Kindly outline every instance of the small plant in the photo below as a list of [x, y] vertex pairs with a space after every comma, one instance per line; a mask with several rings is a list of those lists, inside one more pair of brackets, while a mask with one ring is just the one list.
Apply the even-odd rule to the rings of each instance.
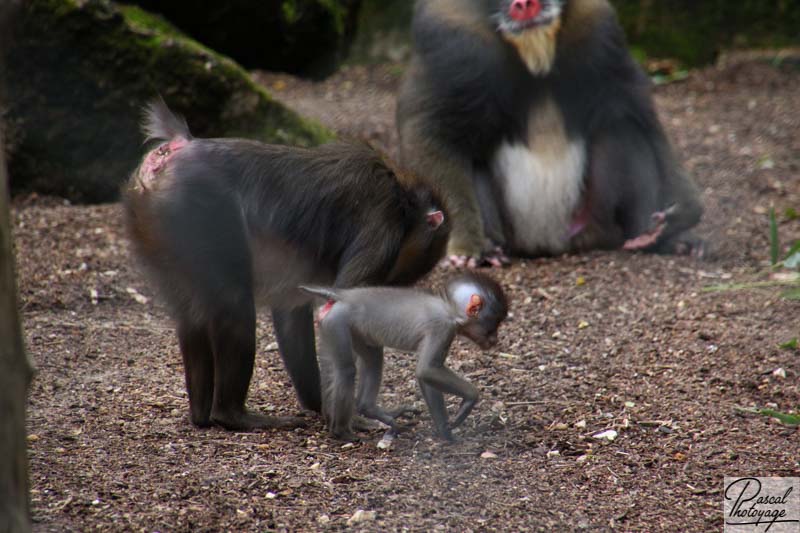
[[779, 345], [779, 348], [786, 350], [797, 350], [798, 348], [798, 338], [795, 337], [790, 340]]
[[[800, 272], [800, 240], [796, 241], [791, 247], [783, 260], [780, 260], [780, 249], [781, 247], [777, 227], [777, 220], [774, 208], [770, 209], [770, 243], [771, 261], [773, 268], [783, 268]], [[792, 300], [800, 300], [800, 279], [795, 278], [793, 286], [783, 293], [783, 297]]]
[[[782, 294], [782, 297], [791, 300], [800, 300], [800, 240], [796, 241], [790, 248], [782, 260], [781, 257], [781, 245], [778, 230], [778, 223], [774, 208], [771, 208], [769, 214], [770, 262], [773, 270], [783, 269], [791, 272], [778, 272], [774, 273], [771, 280], [740, 283], [730, 283], [710, 286], [702, 289], [706, 292], [716, 292], [782, 286], [789, 286]], [[792, 220], [798, 213], [793, 209], [787, 209], [787, 219]]]
[[787, 413], [767, 408], [758, 408], [740, 407], [736, 406], [735, 410], [741, 413], [748, 414], [754, 414], [776, 419], [786, 426], [800, 426], [800, 414]]

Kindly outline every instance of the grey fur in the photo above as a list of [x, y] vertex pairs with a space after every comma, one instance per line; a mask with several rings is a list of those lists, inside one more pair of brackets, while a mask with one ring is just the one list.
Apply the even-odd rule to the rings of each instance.
[[[402, 408], [394, 413], [383, 410], [377, 403], [382, 375], [384, 346], [417, 354], [416, 376], [438, 435], [447, 440], [452, 440], [451, 428], [461, 424], [478, 400], [478, 389], [446, 367], [445, 362], [451, 344], [456, 335], [464, 335], [485, 348], [496, 343], [496, 328], [507, 315], [507, 303], [501, 287], [486, 277], [469, 274], [452, 279], [439, 295], [413, 289], [378, 287], [335, 289], [316, 287], [300, 287], [305, 291], [336, 302], [320, 322], [320, 362], [323, 385], [323, 411], [332, 434], [338, 438], [349, 440], [354, 438], [352, 424], [355, 414], [378, 420], [398, 430], [395, 417], [409, 409]], [[479, 294], [485, 304], [476, 317], [467, 316], [465, 303], [469, 298], [454, 298], [465, 286], [470, 288], [469, 294]], [[448, 423], [443, 393], [455, 394], [463, 399], [452, 425]]]

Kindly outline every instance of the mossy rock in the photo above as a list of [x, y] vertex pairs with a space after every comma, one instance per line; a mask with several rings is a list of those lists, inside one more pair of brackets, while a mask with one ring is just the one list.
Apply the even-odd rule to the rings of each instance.
[[132, 3], [162, 15], [193, 38], [212, 48], [228, 55], [245, 67], [279, 71], [315, 78], [321, 78], [331, 74], [345, 57], [354, 32], [360, 0], [233, 0], [199, 3], [193, 0], [127, 0]]
[[120, 186], [144, 153], [139, 125], [142, 105], [160, 93], [173, 109], [185, 115], [195, 136], [238, 136], [285, 144], [312, 145], [329, 140], [330, 134], [318, 124], [303, 119], [279, 104], [237, 64], [181, 34], [167, 22], [136, 7], [122, 7], [106, 0], [29, 0], [19, 18], [7, 59], [8, 112], [6, 141], [12, 192], [31, 191], [59, 195], [81, 203], [116, 200]]
[[671, 0], [667, 2], [652, 0], [612, 0], [631, 44], [646, 51], [648, 56], [676, 58], [691, 66], [713, 62], [721, 50], [741, 48], [775, 48], [800, 44], [800, 3], [795, 0], [740, 0], [736, 2], [698, 2], [694, 0]]

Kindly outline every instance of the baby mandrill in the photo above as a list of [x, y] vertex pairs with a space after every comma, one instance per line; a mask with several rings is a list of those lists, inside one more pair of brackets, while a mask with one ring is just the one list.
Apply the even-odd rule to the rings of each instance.
[[[320, 312], [320, 361], [323, 383], [323, 411], [333, 437], [354, 441], [353, 418], [356, 413], [386, 423], [395, 433], [401, 429], [395, 419], [409, 410], [404, 408], [389, 412], [376, 405], [382, 378], [383, 347], [418, 353], [416, 376], [437, 432], [445, 440], [453, 440], [451, 429], [460, 425], [476, 404], [479, 394], [477, 388], [444, 365], [451, 344], [456, 335], [467, 337], [486, 350], [496, 344], [498, 327], [508, 314], [508, 301], [500, 285], [488, 276], [470, 272], [452, 278], [438, 295], [409, 288], [370, 287], [343, 289], [316, 287], [300, 287], [307, 292], [325, 298], [327, 302]], [[448, 423], [443, 393], [455, 394], [463, 399], [452, 424]]]

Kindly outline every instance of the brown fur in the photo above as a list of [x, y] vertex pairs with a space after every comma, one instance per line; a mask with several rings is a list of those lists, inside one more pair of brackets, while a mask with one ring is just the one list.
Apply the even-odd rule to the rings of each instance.
[[604, 16], [613, 16], [614, 12], [612, 7], [607, 0], [573, 0], [566, 4], [565, 10], [562, 14], [562, 30], [559, 34], [560, 40], [566, 43], [570, 43], [579, 41], [585, 38], [598, 19]]
[[487, 43], [487, 45], [494, 41], [494, 34], [483, 19], [477, 16], [475, 11], [470, 9], [464, 9], [463, 0], [436, 0], [429, 3], [429, 10], [432, 15], [449, 27], [461, 31], [467, 29], [476, 36]]
[[552, 98], [546, 98], [530, 115], [528, 129], [528, 144], [532, 152], [546, 160], [555, 160], [562, 157], [567, 150], [568, 140], [562, 113]]
[[517, 35], [504, 33], [503, 37], [514, 46], [531, 73], [538, 75], [545, 75], [551, 70], [556, 54], [557, 35], [561, 26], [561, 19], [556, 19], [551, 24], [541, 27], [532, 28]]
[[127, 201], [125, 212], [132, 241], [138, 252], [144, 254], [158, 254], [163, 246], [162, 240], [159, 236], [161, 232], [151, 210], [151, 203], [147, 196], [153, 194], [142, 181], [142, 168], [140, 167], [134, 173], [123, 191], [123, 196]]

